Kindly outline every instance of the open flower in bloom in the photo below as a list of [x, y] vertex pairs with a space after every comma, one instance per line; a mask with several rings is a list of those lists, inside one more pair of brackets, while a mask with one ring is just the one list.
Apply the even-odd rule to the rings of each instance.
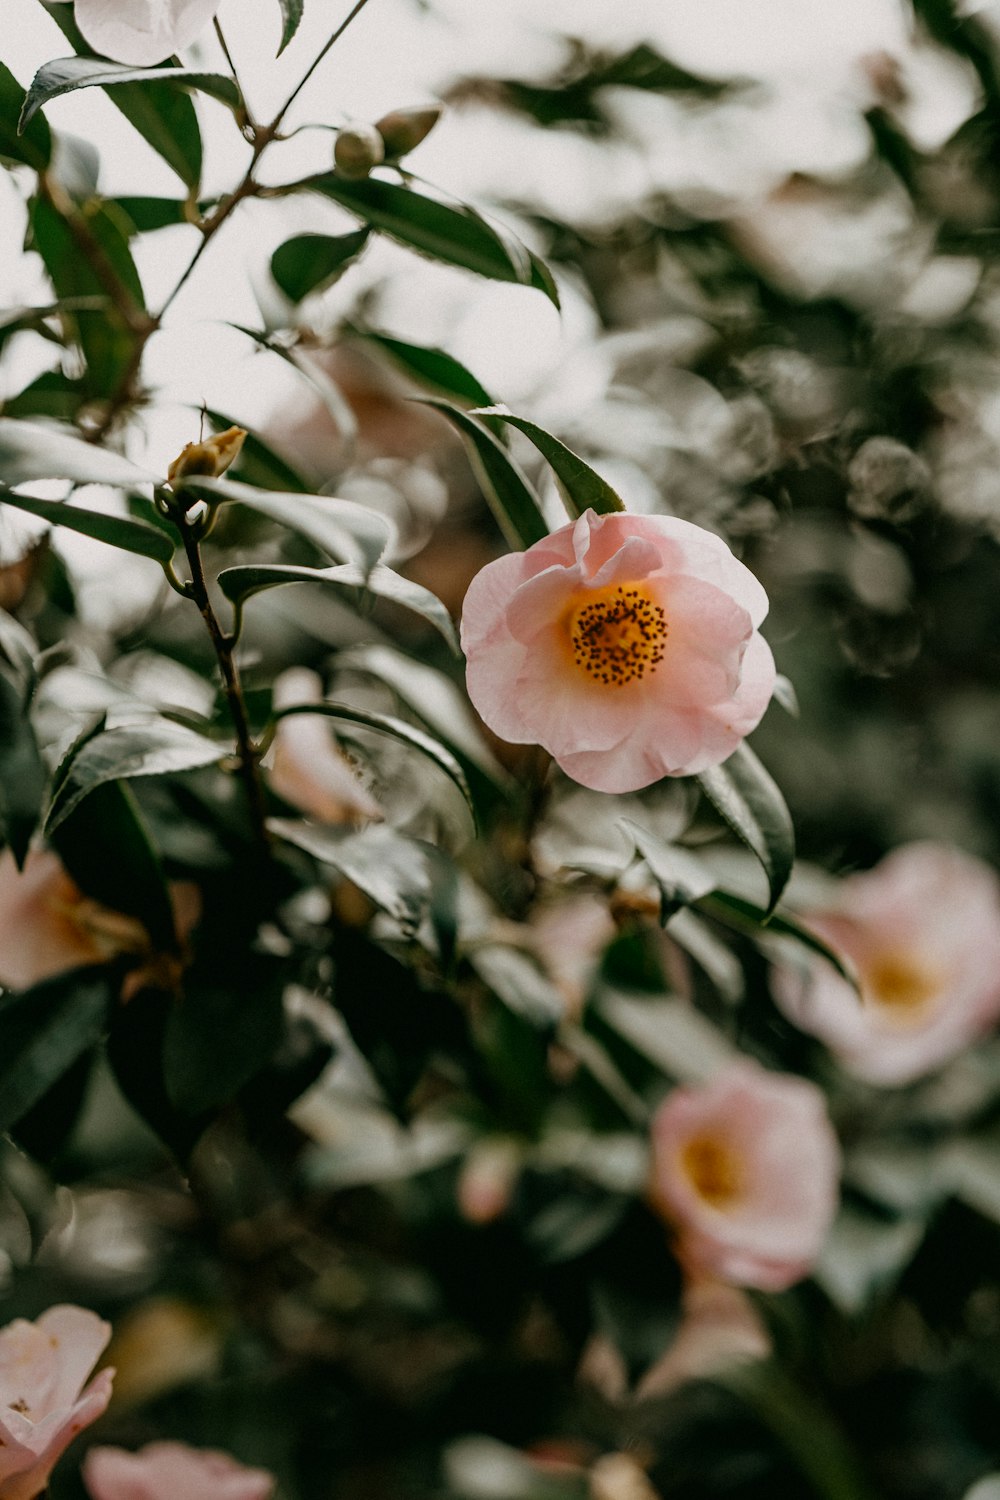
[[0, 1330], [0, 1500], [34, 1500], [44, 1492], [52, 1469], [73, 1438], [103, 1413], [110, 1399], [113, 1371], [105, 1368], [84, 1388], [85, 1380], [110, 1339], [111, 1327], [92, 1312], [69, 1304], [50, 1307], [34, 1323], [19, 1319]]
[[[383, 817], [381, 808], [364, 786], [349, 760], [338, 747], [328, 719], [315, 714], [295, 714], [278, 720], [274, 738], [265, 763], [268, 767], [270, 784], [276, 793], [304, 813], [330, 825], [361, 824]], [[305, 668], [289, 668], [276, 679], [273, 689], [274, 709], [322, 702], [322, 682], [317, 674]]]
[[830, 907], [803, 914], [807, 925], [853, 963], [859, 979], [860, 996], [826, 961], [810, 959], [805, 967], [782, 966], [773, 973], [773, 991], [780, 1008], [796, 1025], [824, 1040], [847, 1069], [868, 1082], [901, 1086], [943, 1065], [1000, 1019], [1000, 882], [990, 866], [949, 846], [926, 841], [900, 846], [871, 871], [846, 878]]
[[723, 762], [758, 723], [770, 699], [776, 674], [770, 650], [757, 628], [768, 610], [763, 587], [717, 535], [678, 518], [589, 512], [526, 550], [492, 561], [472, 580], [464, 604], [462, 626], [469, 696], [486, 724], [504, 740], [542, 745], [571, 778], [594, 789], [617, 793], [639, 789], [667, 776], [692, 774]]
[[74, 17], [81, 33], [94, 52], [118, 62], [140, 67], [160, 63], [191, 44], [211, 21], [219, 7], [220, 0], [75, 0]]
[[272, 1495], [275, 1482], [273, 1476], [262, 1470], [242, 1465], [225, 1453], [209, 1450], [196, 1450], [182, 1442], [153, 1442], [135, 1453], [113, 1447], [98, 1447], [90, 1449], [83, 1466], [83, 1477], [91, 1500], [267, 1500]]
[[677, 1087], [660, 1107], [653, 1122], [651, 1200], [676, 1230], [678, 1255], [689, 1273], [703, 1273], [733, 1284], [765, 1290], [782, 1290], [808, 1274], [820, 1252], [838, 1204], [839, 1148], [820, 1089], [803, 1079], [767, 1071], [746, 1059], [732, 1063], [706, 1084]]

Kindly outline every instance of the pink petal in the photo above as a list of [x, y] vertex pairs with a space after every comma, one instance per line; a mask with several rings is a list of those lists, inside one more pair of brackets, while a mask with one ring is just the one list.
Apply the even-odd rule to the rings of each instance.
[[76, 1400], [87, 1377], [110, 1340], [112, 1330], [110, 1325], [91, 1311], [74, 1305], [62, 1304], [48, 1308], [36, 1321], [36, 1326], [46, 1337], [59, 1374], [51, 1392], [50, 1411], [70, 1405]]

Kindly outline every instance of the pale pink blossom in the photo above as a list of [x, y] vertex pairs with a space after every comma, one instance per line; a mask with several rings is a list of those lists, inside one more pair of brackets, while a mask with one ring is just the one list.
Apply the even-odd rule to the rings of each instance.
[[939, 1068], [1000, 1020], [1000, 882], [990, 866], [952, 847], [927, 841], [901, 846], [868, 872], [845, 878], [830, 906], [803, 914], [807, 925], [853, 963], [859, 979], [860, 997], [829, 963], [817, 958], [783, 965], [774, 972], [773, 989], [778, 1005], [795, 1024], [825, 1041], [847, 1070], [864, 1080], [883, 1085], [902, 1085]]
[[228, 1454], [212, 1450], [197, 1450], [183, 1443], [166, 1441], [150, 1443], [136, 1453], [113, 1447], [92, 1448], [84, 1461], [83, 1476], [91, 1500], [269, 1500], [276, 1481], [268, 1472], [240, 1464]]
[[[267, 757], [270, 785], [277, 794], [306, 814], [331, 825], [362, 824], [382, 817], [382, 811], [337, 743], [328, 719], [316, 714], [294, 714], [278, 720], [275, 735]], [[322, 702], [322, 681], [316, 673], [304, 668], [289, 668], [274, 682], [273, 701], [275, 709]]]
[[222, 0], [75, 0], [75, 19], [81, 33], [94, 52], [118, 62], [143, 67], [163, 62], [179, 51], [188, 47], [210, 23]]
[[0, 1330], [0, 1500], [35, 1500], [45, 1489], [52, 1469], [73, 1438], [103, 1413], [109, 1401], [114, 1371], [104, 1368], [84, 1387], [85, 1380], [110, 1339], [111, 1327], [91, 1311], [68, 1305], [50, 1307], [34, 1323], [19, 1319]]
[[678, 1255], [689, 1272], [706, 1274], [734, 1284], [765, 1290], [782, 1290], [808, 1274], [817, 1258], [837, 1208], [840, 1154], [821, 1091], [808, 1081], [790, 1075], [770, 1073], [747, 1059], [731, 1064], [706, 1084], [676, 1087], [660, 1107], [653, 1122], [651, 1200], [676, 1230]]
[[680, 1324], [666, 1351], [643, 1376], [636, 1390], [639, 1399], [666, 1395], [689, 1381], [708, 1379], [728, 1372], [738, 1366], [767, 1359], [772, 1352], [772, 1343], [763, 1320], [750, 1299], [738, 1288], [708, 1277], [697, 1276], [686, 1280], [682, 1295]]
[[542, 745], [572, 779], [603, 792], [628, 792], [667, 776], [692, 774], [723, 762], [758, 723], [770, 699], [776, 674], [770, 650], [757, 628], [768, 610], [763, 587], [717, 535], [675, 517], [587, 513], [526, 550], [492, 561], [472, 580], [464, 604], [462, 626], [469, 695], [486, 724], [504, 740]]
[[567, 1018], [578, 1021], [598, 971], [602, 955], [618, 931], [606, 899], [591, 891], [570, 893], [558, 899], [538, 905], [532, 912], [529, 927], [531, 946], [565, 1001]]
[[456, 1201], [461, 1215], [470, 1223], [479, 1225], [494, 1222], [505, 1214], [510, 1204], [522, 1166], [522, 1154], [514, 1140], [502, 1137], [486, 1138], [473, 1147], [463, 1163], [456, 1186]]

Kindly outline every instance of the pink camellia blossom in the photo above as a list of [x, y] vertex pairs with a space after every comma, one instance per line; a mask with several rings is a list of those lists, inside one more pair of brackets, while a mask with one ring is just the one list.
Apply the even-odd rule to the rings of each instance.
[[677, 1087], [665, 1100], [653, 1120], [651, 1200], [676, 1231], [679, 1258], [690, 1274], [704, 1273], [730, 1283], [765, 1290], [782, 1290], [807, 1275], [817, 1258], [837, 1208], [840, 1154], [821, 1091], [805, 1079], [769, 1072], [747, 1059], [731, 1063], [707, 1084]]
[[775, 679], [774, 658], [757, 628], [768, 610], [763, 587], [717, 535], [675, 517], [614, 514], [598, 516], [591, 511], [529, 548], [491, 562], [473, 579], [465, 598], [461, 628], [470, 698], [488, 727], [508, 742], [541, 744], [572, 779], [601, 792], [629, 792], [668, 776], [692, 774], [723, 762], [758, 723], [769, 702]]
[[118, 62], [140, 67], [160, 63], [191, 44], [212, 19], [222, 0], [75, 0], [74, 17], [81, 33], [94, 52]]
[[166, 1441], [151, 1443], [135, 1453], [113, 1447], [92, 1448], [85, 1459], [82, 1472], [89, 1495], [95, 1500], [267, 1500], [272, 1495], [275, 1483], [273, 1476], [264, 1470], [244, 1466], [227, 1454], [212, 1450], [197, 1450], [183, 1443]]
[[34, 1323], [19, 1319], [0, 1330], [0, 1500], [35, 1500], [45, 1489], [52, 1469], [73, 1438], [103, 1413], [110, 1398], [114, 1371], [104, 1368], [84, 1389], [84, 1381], [110, 1338], [111, 1327], [91, 1311], [68, 1305], [50, 1307]]
[[778, 1005], [795, 1024], [825, 1041], [848, 1071], [869, 1082], [884, 1085], [904, 1085], [942, 1066], [1000, 1019], [1000, 881], [988, 865], [950, 846], [924, 841], [899, 847], [871, 871], [846, 878], [829, 907], [803, 914], [807, 925], [853, 963], [859, 979], [860, 996], [821, 958], [775, 969], [772, 987]]
[[[308, 815], [330, 825], [361, 824], [383, 818], [382, 809], [363, 784], [348, 758], [339, 748], [327, 719], [319, 715], [297, 714], [279, 719], [266, 761], [271, 786], [278, 795]], [[275, 709], [322, 702], [322, 681], [316, 673], [304, 668], [288, 668], [275, 680], [272, 697]]]

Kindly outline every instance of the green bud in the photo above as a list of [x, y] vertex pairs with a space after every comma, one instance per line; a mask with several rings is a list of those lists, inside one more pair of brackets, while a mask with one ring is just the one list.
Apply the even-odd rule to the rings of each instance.
[[334, 147], [334, 158], [336, 169], [345, 179], [360, 180], [366, 178], [374, 167], [380, 164], [385, 158], [385, 147], [383, 139], [377, 128], [369, 124], [358, 123], [347, 126], [338, 133]]
[[383, 139], [386, 157], [390, 159], [399, 159], [420, 144], [430, 132], [441, 116], [442, 105], [428, 105], [390, 111], [375, 124]]

